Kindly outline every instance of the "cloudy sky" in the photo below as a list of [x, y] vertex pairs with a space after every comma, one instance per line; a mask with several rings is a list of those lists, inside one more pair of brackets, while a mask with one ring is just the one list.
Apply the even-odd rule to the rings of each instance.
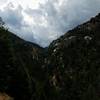
[[88, 20], [93, 16], [94, 16], [100, 12], [100, 0], [15, 0], [0, 0], [0, 15], [6, 23], [9, 28], [9, 30], [13, 32], [19, 36], [25, 39], [36, 43], [39, 44], [44, 47], [49, 45], [52, 40], [53, 40], [64, 34], [64, 33], [78, 25]]

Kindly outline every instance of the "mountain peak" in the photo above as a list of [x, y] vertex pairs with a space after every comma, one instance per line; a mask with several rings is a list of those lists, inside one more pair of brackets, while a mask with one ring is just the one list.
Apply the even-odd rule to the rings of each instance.
[[100, 52], [99, 54], [100, 48], [100, 14], [97, 15], [97, 16], [93, 18], [89, 21], [83, 24], [78, 26], [72, 30], [68, 31], [65, 35], [62, 36], [58, 39], [52, 42], [48, 49], [48, 55], [46, 63], [46, 65], [49, 70], [49, 84], [52, 88], [53, 91], [53, 89], [59, 94], [56, 96], [53, 97], [55, 98], [60, 98], [56, 100], [61, 100], [62, 96], [63, 98], [63, 100], [99, 100], [100, 98], [100, 96], [98, 95], [100, 88], [99, 89], [100, 84], [98, 84], [99, 80], [100, 70], [99, 66], [100, 62]]

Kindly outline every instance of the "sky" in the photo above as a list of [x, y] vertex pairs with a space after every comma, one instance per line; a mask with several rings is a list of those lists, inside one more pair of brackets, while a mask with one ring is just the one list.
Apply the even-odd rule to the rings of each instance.
[[48, 46], [51, 42], [59, 37], [65, 33], [69, 30], [84, 22], [88, 21], [90, 18], [96, 15], [100, 12], [100, 0], [15, 0], [0, 0], [0, 17], [2, 17], [10, 31], [14, 33], [24, 39], [38, 44], [44, 47]]

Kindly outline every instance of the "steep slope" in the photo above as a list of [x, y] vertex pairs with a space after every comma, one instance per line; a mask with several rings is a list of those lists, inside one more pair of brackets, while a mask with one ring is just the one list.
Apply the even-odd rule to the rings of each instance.
[[46, 95], [48, 95], [48, 100], [72, 100], [100, 100], [100, 14], [93, 18], [89, 21], [83, 24], [68, 32], [63, 36], [56, 40], [52, 42], [48, 49], [48, 55], [46, 59], [45, 58], [45, 63], [47, 72], [48, 82], [47, 80], [48, 86], [46, 87], [50, 87], [46, 90]]
[[14, 100], [68, 100], [100, 100], [100, 47], [100, 14], [93, 18], [89, 21], [83, 24], [78, 26], [75, 28], [51, 43], [49, 47], [44, 49], [35, 44], [30, 43], [23, 40], [14, 35], [10, 32], [6, 30], [2, 27], [0, 29], [0, 91], [2, 94], [6, 94], [14, 98]]
[[30, 100], [33, 93], [34, 95], [35, 90], [35, 86], [36, 82], [42, 78], [41, 76], [42, 72], [41, 66], [43, 62], [42, 55], [43, 48], [39, 47], [38, 45], [27, 42], [19, 38], [10, 32], [1, 27], [0, 30], [0, 92], [5, 92], [14, 97], [14, 100], [29, 100], [30, 97]]

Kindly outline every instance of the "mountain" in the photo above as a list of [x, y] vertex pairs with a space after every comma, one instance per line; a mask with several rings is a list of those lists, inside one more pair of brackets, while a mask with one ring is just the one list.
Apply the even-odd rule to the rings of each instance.
[[42, 59], [43, 56], [42, 55], [43, 48], [35, 44], [27, 42], [19, 38], [15, 35], [7, 30], [3, 28], [0, 28], [0, 92], [5, 92], [9, 94], [10, 95], [16, 99], [13, 100], [19, 100], [20, 97], [20, 100], [28, 100], [29, 96], [31, 98], [32, 93], [36, 90], [33, 89], [35, 88], [33, 84], [38, 81], [41, 77], [42, 71], [41, 67], [40, 67], [43, 62]]
[[14, 98], [14, 100], [68, 100], [100, 100], [100, 66], [99, 68], [100, 62], [100, 14], [97, 15], [97, 16], [93, 18], [89, 21], [83, 24], [78, 26], [72, 30], [69, 31], [59, 38], [51, 43], [49, 47], [45, 48], [43, 48], [37, 45], [23, 40], [19, 38], [15, 35], [2, 27], [0, 29], [0, 92], [8, 95]]
[[45, 63], [48, 75], [48, 82], [49, 86], [47, 87], [52, 87], [46, 92], [48, 96], [49, 94], [49, 99], [47, 100], [62, 100], [63, 97], [63, 100], [100, 100], [100, 14], [93, 18], [89, 21], [83, 24], [78, 26], [72, 30], [71, 30], [64, 35], [62, 36], [58, 39], [52, 42], [50, 46], [48, 48], [48, 55]]

